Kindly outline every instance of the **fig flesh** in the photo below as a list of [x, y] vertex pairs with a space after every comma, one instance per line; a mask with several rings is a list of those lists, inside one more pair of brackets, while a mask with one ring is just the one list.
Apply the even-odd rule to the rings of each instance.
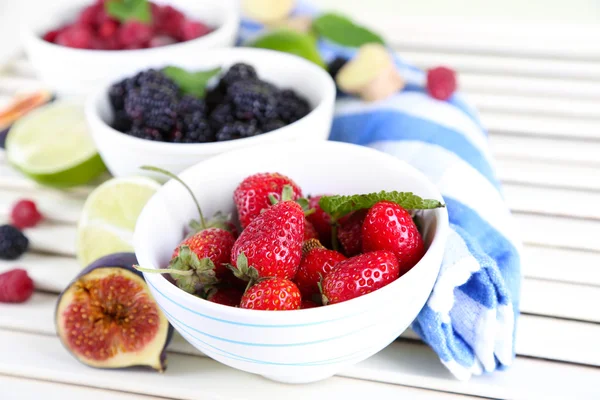
[[138, 262], [133, 253], [119, 253], [102, 257], [83, 270], [67, 287], [60, 296], [57, 303], [55, 315], [57, 333], [64, 346], [81, 362], [92, 367], [113, 369], [137, 366], [145, 366], [161, 372], [166, 369], [166, 348], [172, 336], [173, 329], [155, 301], [142, 275], [131, 267]]

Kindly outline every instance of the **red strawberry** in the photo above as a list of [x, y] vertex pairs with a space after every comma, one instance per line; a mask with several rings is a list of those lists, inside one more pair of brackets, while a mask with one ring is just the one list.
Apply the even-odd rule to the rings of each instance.
[[336, 267], [323, 279], [322, 286], [323, 304], [333, 304], [343, 302], [361, 296], [379, 289], [396, 280], [400, 275], [400, 271], [397, 259], [392, 252], [384, 251], [376, 251], [362, 254], [338, 263]]
[[402, 275], [412, 268], [422, 257], [424, 253], [424, 244], [421, 236], [409, 212], [397, 204], [389, 201], [380, 201], [371, 207], [364, 221], [362, 229], [362, 250], [366, 252], [380, 250], [385, 250], [393, 252], [398, 259], [401, 272]]
[[344, 254], [349, 257], [359, 254], [362, 249], [362, 228], [363, 222], [368, 211], [363, 209], [354, 212], [340, 219], [337, 235], [339, 241], [343, 249]]
[[318, 304], [311, 300], [309, 300], [305, 299], [307, 300], [302, 300], [300, 309], [301, 308], [302, 309], [314, 308], [319, 306]]
[[304, 233], [304, 241], [306, 241], [312, 239], [318, 239], [318, 234], [313, 225], [305, 218], [304, 225], [305, 226]]
[[19, 200], [13, 207], [11, 211], [11, 221], [13, 225], [20, 229], [28, 228], [36, 226], [42, 219], [42, 216], [38, 210], [36, 205], [33, 201], [29, 200]]
[[0, 274], [0, 303], [22, 303], [28, 300], [32, 296], [34, 289], [34, 284], [32, 280], [24, 269], [14, 269]]
[[219, 279], [229, 272], [226, 266], [229, 262], [231, 254], [231, 250], [235, 242], [235, 239], [232, 233], [226, 230], [217, 228], [209, 228], [200, 231], [182, 241], [173, 253], [172, 258], [178, 257], [180, 246], [188, 246], [192, 252], [194, 252], [199, 259], [208, 258], [212, 261], [215, 266], [215, 274]]
[[257, 217], [261, 212], [272, 204], [268, 195], [272, 195], [275, 199], [280, 200], [284, 186], [289, 185], [293, 188], [293, 192], [291, 200], [296, 200], [302, 196], [302, 191], [290, 178], [278, 173], [259, 173], [248, 177], [242, 181], [234, 191], [234, 201], [236, 205], [241, 226], [243, 228], [247, 227], [253, 219]]
[[211, 302], [233, 307], [238, 307], [240, 303], [243, 293], [244, 292], [236, 288], [228, 287], [223, 287], [217, 289], [213, 292], [208, 295], [207, 300]]
[[299, 290], [293, 282], [285, 279], [275, 277], [260, 281], [248, 289], [242, 297], [239, 308], [263, 310], [296, 310], [300, 308], [301, 302], [301, 295]]
[[317, 195], [309, 198], [309, 209], [313, 209], [316, 211], [314, 213], [307, 215], [308, 222], [311, 222], [318, 234], [318, 238], [321, 243], [326, 247], [331, 247], [331, 219], [329, 215], [323, 211], [319, 205], [319, 200], [325, 195]]
[[243, 230], [233, 246], [231, 257], [231, 263], [237, 270], [235, 274], [247, 280], [262, 277], [278, 277], [288, 279], [294, 278], [300, 262], [304, 232], [304, 214], [300, 205], [292, 201], [284, 201], [272, 205], [259, 215]]
[[315, 294], [319, 293], [318, 283], [340, 262], [347, 258], [339, 252], [324, 248], [318, 241], [313, 239], [304, 243], [303, 248], [303, 255], [296, 275], [294, 279], [302, 294], [303, 298], [310, 299]]

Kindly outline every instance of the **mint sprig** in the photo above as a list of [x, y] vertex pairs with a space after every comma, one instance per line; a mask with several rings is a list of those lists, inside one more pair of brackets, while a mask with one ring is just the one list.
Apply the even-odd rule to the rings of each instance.
[[110, 0], [104, 3], [105, 10], [107, 14], [122, 23], [133, 20], [148, 24], [151, 22], [152, 18], [151, 8], [149, 2], [146, 0]]
[[177, 84], [184, 94], [191, 95], [198, 98], [203, 98], [206, 94], [206, 89], [208, 82], [215, 76], [222, 72], [220, 67], [204, 71], [198, 71], [194, 72], [186, 71], [185, 69], [173, 66], [169, 66], [162, 69], [163, 73]]
[[331, 196], [323, 196], [319, 201], [319, 205], [331, 218], [333, 222], [350, 213], [357, 210], [370, 208], [378, 202], [383, 201], [390, 201], [395, 203], [407, 210], [426, 209], [432, 209], [446, 206], [439, 201], [431, 199], [424, 199], [410, 192], [386, 191], [366, 194], [359, 194], [348, 196], [337, 195]]
[[344, 46], [353, 47], [359, 47], [364, 44], [369, 43], [377, 43], [384, 44], [383, 39], [377, 34], [362, 26], [356, 24], [344, 16], [333, 13], [327, 13], [320, 16], [313, 21], [312, 27], [319, 35], [331, 41]]

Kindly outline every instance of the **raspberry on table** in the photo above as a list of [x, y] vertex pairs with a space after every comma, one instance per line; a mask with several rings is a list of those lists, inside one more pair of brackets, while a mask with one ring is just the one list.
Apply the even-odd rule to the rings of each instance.
[[235, 122], [226, 124], [217, 132], [216, 137], [217, 141], [224, 141], [243, 138], [255, 136], [261, 134], [262, 132], [255, 124], [251, 123], [237, 121]]
[[289, 124], [294, 122], [306, 116], [310, 111], [310, 107], [307, 100], [299, 96], [292, 90], [286, 89], [288, 90], [282, 90], [277, 97], [277, 107], [276, 109], [280, 119]]
[[229, 69], [224, 75], [221, 79], [221, 83], [226, 87], [227, 87], [237, 81], [246, 80], [253, 80], [257, 79], [257, 74], [255, 69], [250, 65], [243, 63], [237, 63], [232, 65]]
[[0, 225], [0, 259], [9, 260], [15, 260], [25, 253], [29, 247], [29, 240], [19, 229], [12, 225]]
[[22, 303], [28, 300], [32, 295], [34, 291], [34, 282], [29, 276], [26, 270], [19, 268], [17, 268], [0, 274], [0, 303]]
[[138, 89], [132, 90], [128, 93], [125, 99], [125, 110], [130, 118], [134, 121], [138, 121], [148, 127], [157, 129], [163, 132], [168, 132], [174, 127], [177, 117], [176, 109], [177, 101], [176, 93], [167, 86], [163, 86], [155, 84], [145, 84]]
[[453, 69], [441, 66], [431, 69], [427, 71], [427, 92], [433, 97], [439, 100], [448, 100], [456, 90], [457, 86], [456, 75]]
[[227, 93], [234, 108], [234, 114], [237, 119], [250, 121], [251, 120], [263, 121], [277, 118], [277, 100], [278, 90], [272, 85], [262, 81], [254, 80], [236, 81], [228, 88]]
[[40, 212], [38, 211], [37, 206], [32, 200], [22, 199], [15, 203], [11, 211], [11, 221], [13, 225], [19, 229], [29, 228], [37, 225], [43, 218]]

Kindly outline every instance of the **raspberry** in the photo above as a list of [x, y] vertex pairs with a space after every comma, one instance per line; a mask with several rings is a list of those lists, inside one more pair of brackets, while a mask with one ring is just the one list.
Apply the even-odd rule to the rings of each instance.
[[131, 49], [134, 48], [142, 48], [146, 46], [152, 38], [153, 34], [152, 28], [148, 25], [137, 21], [129, 21], [120, 26], [118, 32], [118, 36], [120, 43], [123, 47]]
[[187, 95], [183, 96], [177, 106], [177, 113], [180, 115], [184, 116], [184, 115], [198, 112], [201, 114], [205, 114], [206, 108], [205, 104], [203, 101], [192, 96]]
[[446, 100], [450, 98], [457, 88], [456, 75], [453, 69], [445, 67], [437, 67], [427, 71], [427, 90], [431, 96], [439, 100]]
[[14, 260], [18, 258], [27, 251], [29, 245], [29, 241], [25, 235], [17, 228], [11, 225], [2, 225], [0, 228], [0, 259], [9, 260]]
[[86, 49], [92, 48], [92, 44], [94, 37], [93, 33], [91, 29], [83, 25], [72, 25], [61, 32], [56, 38], [56, 43], [60, 45], [73, 48]]
[[251, 123], [247, 123], [236, 121], [237, 122], [229, 123], [225, 124], [217, 133], [216, 137], [217, 141], [224, 141], [243, 138], [255, 136], [261, 134], [261, 130], [257, 128], [255, 124]]
[[205, 35], [210, 32], [210, 28], [207, 26], [199, 22], [189, 20], [185, 20], [180, 28], [179, 37], [180, 41], [187, 41], [195, 39]]
[[0, 303], [22, 303], [28, 300], [32, 296], [34, 289], [34, 284], [32, 280], [24, 269], [14, 269], [0, 274]]
[[13, 225], [18, 228], [21, 229], [32, 227], [38, 224], [42, 220], [42, 216], [38, 210], [35, 203], [30, 200], [19, 200], [13, 207], [11, 211], [11, 220]]
[[60, 28], [58, 29], [49, 31], [43, 35], [43, 39], [46, 41], [53, 43], [55, 42], [57, 37], [64, 31], [64, 28]]
[[230, 67], [221, 79], [221, 83], [225, 88], [237, 81], [244, 80], [253, 80], [257, 79], [257, 74], [253, 66], [243, 63], [236, 63]]
[[101, 38], [107, 38], [113, 36], [117, 31], [119, 27], [118, 23], [117, 22], [113, 20], [107, 19], [100, 25], [98, 29], [98, 33]]
[[282, 120], [287, 123], [292, 123], [306, 116], [310, 111], [310, 107], [307, 101], [299, 96], [293, 90], [282, 90], [277, 97], [277, 105], [276, 109], [277, 113]]
[[130, 118], [134, 121], [141, 123], [145, 126], [150, 128], [154, 128], [164, 133], [172, 130], [175, 124], [177, 116], [175, 108], [177, 102], [176, 93], [168, 87], [154, 84], [145, 84], [138, 89], [130, 90], [125, 97], [125, 110]]
[[249, 121], [252, 120], [264, 121], [277, 118], [277, 89], [272, 85], [263, 81], [253, 80], [235, 81], [228, 89], [227, 94], [234, 107], [234, 114], [237, 119]]
[[261, 124], [261, 129], [263, 133], [269, 132], [283, 127], [286, 126], [286, 123], [279, 119], [273, 119], [275, 120], [271, 120], [264, 122], [266, 123]]
[[179, 11], [170, 6], [165, 6], [161, 7], [159, 6], [153, 13], [159, 18], [156, 18], [155, 23], [156, 28], [159, 33], [166, 34], [172, 37], [178, 37], [180, 32], [181, 27], [185, 20], [185, 16]]
[[215, 136], [208, 122], [202, 113], [198, 111], [185, 115], [183, 119], [183, 128], [182, 126], [183, 137], [179, 140], [174, 141], [185, 143], [202, 143], [215, 141]]
[[80, 13], [76, 23], [88, 26], [89, 27], [93, 27], [96, 23], [98, 14], [102, 10], [102, 6], [98, 4], [94, 4], [82, 9], [84, 10]]
[[155, 35], [150, 41], [148, 45], [148, 47], [152, 48], [156, 47], [160, 47], [176, 43], [177, 41], [170, 36], [166, 35]]

